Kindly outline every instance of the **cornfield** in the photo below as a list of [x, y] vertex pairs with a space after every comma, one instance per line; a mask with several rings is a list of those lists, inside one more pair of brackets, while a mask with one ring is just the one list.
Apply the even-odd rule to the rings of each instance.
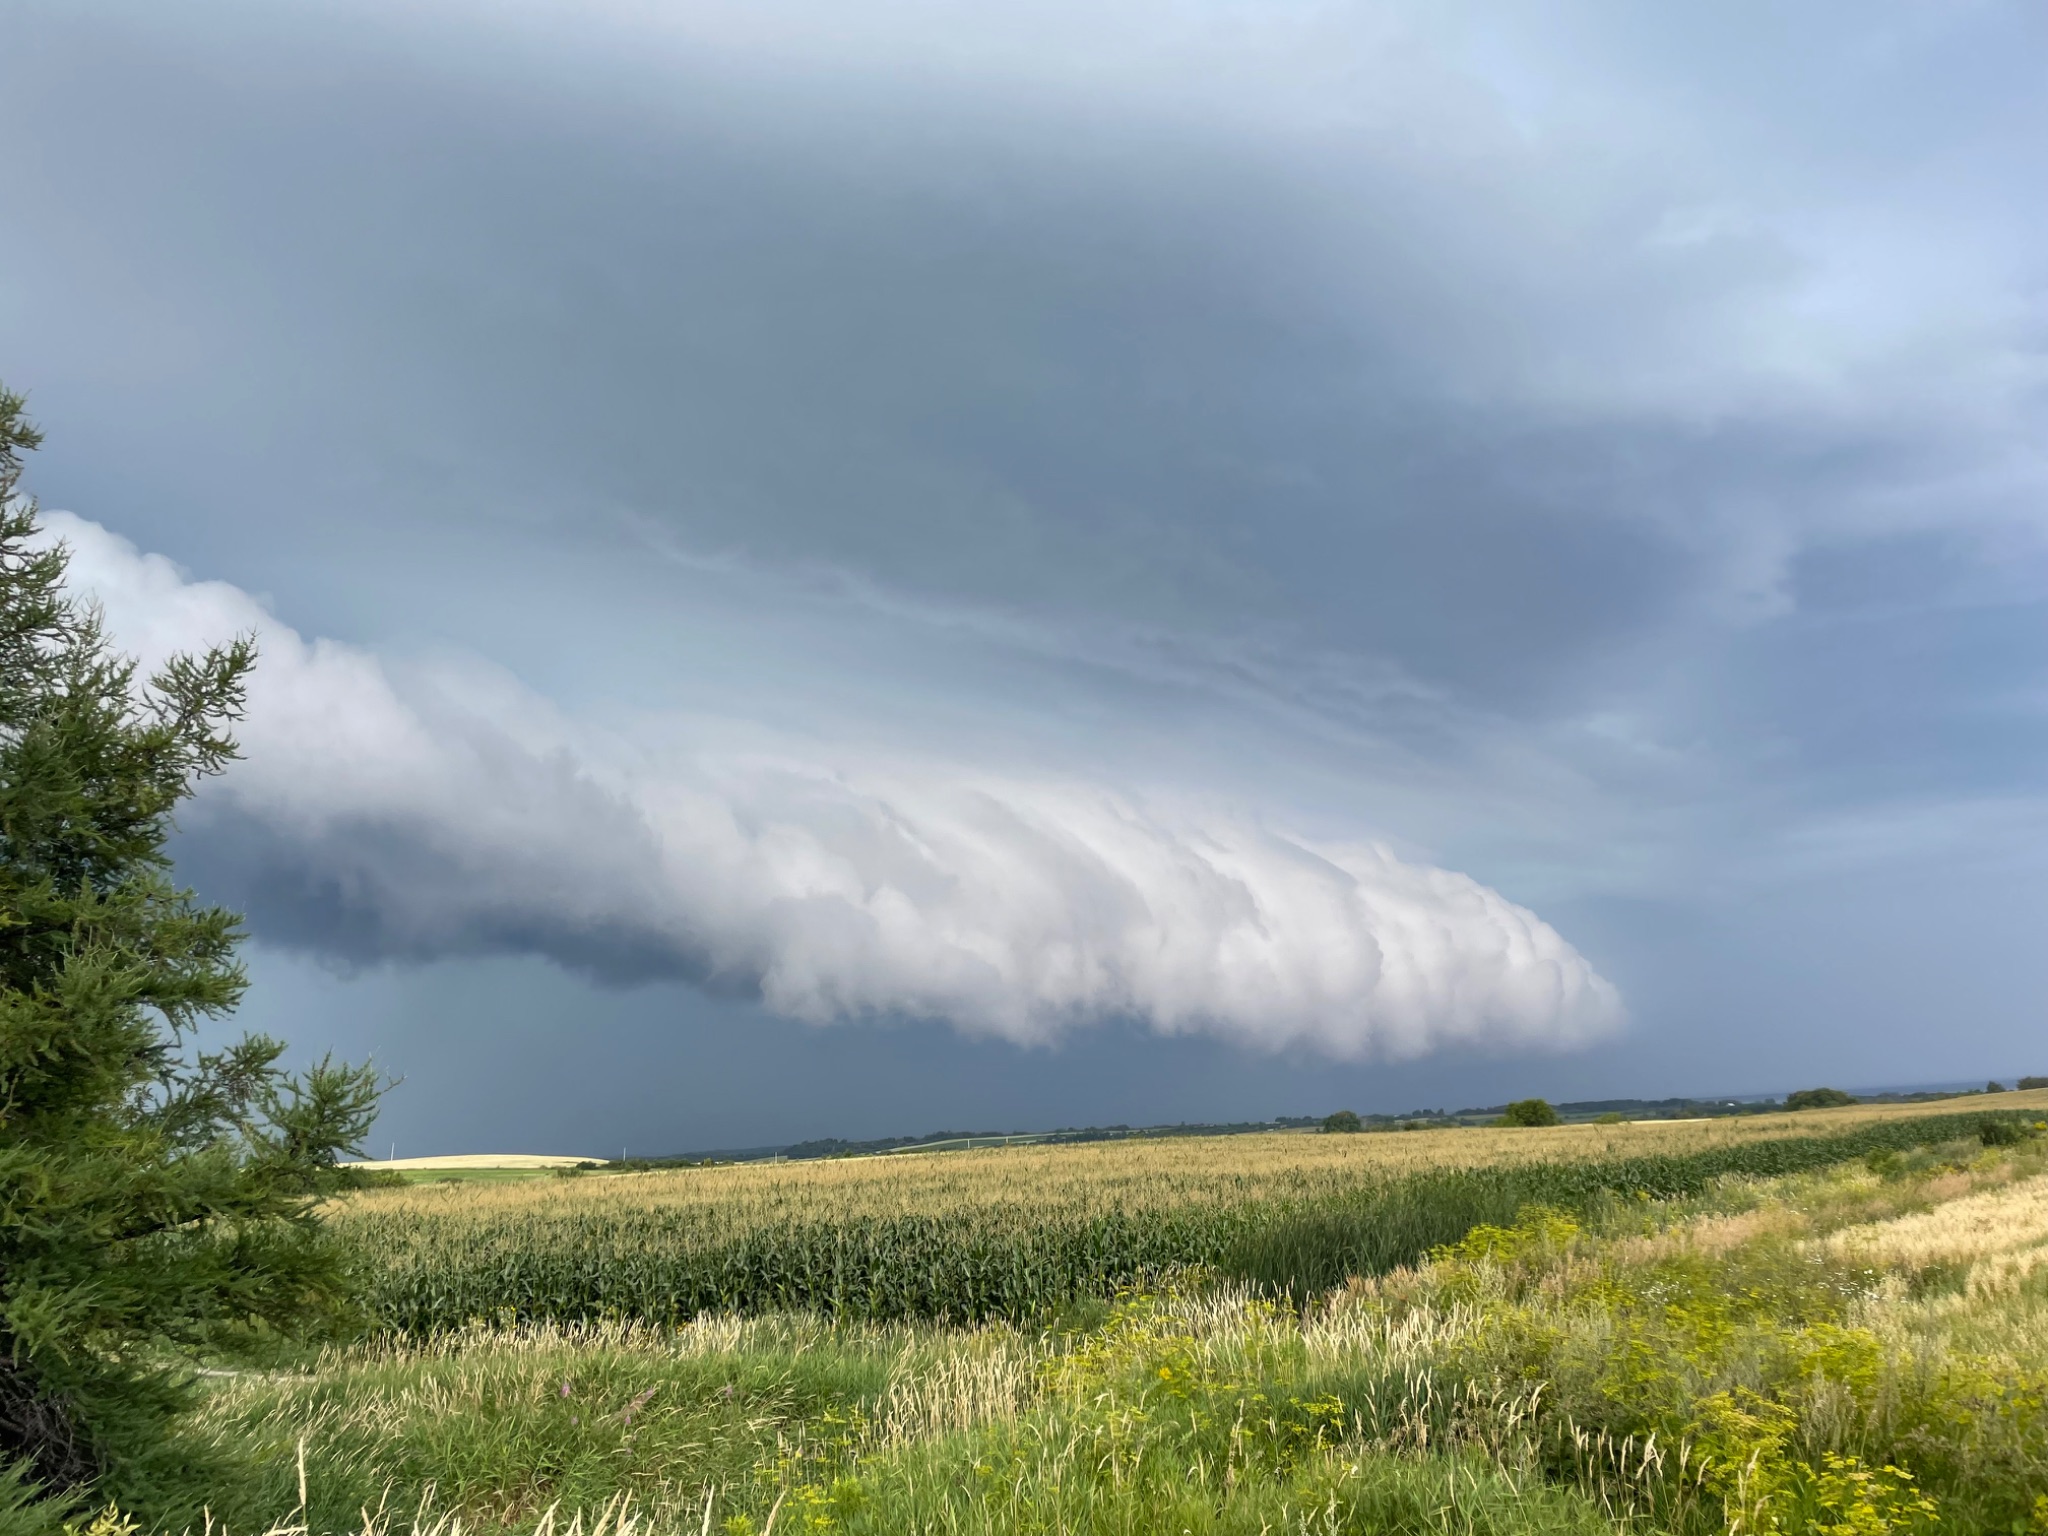
[[[1688, 1127], [1694, 1137], [1544, 1133], [1437, 1132], [1438, 1156], [1413, 1156], [1405, 1146], [1425, 1137], [1245, 1138], [1296, 1147], [1292, 1162], [1271, 1147], [1245, 1146], [1227, 1163], [1211, 1147], [1169, 1172], [1156, 1143], [1140, 1148], [975, 1153], [767, 1170], [715, 1169], [489, 1188], [431, 1187], [353, 1195], [337, 1211], [336, 1228], [367, 1260], [372, 1311], [385, 1330], [416, 1338], [474, 1323], [678, 1322], [706, 1312], [804, 1311], [855, 1320], [1026, 1318], [1181, 1270], [1200, 1268], [1300, 1299], [1419, 1258], [1482, 1223], [1508, 1223], [1528, 1204], [1583, 1211], [1611, 1198], [1694, 1196], [1723, 1175], [1776, 1176], [1977, 1132], [1982, 1113], [1837, 1119], [1816, 1134], [1732, 1132], [1716, 1125]], [[1521, 1157], [1459, 1166], [1459, 1143], [1504, 1145]], [[1019, 1160], [1061, 1175], [1015, 1179]]]

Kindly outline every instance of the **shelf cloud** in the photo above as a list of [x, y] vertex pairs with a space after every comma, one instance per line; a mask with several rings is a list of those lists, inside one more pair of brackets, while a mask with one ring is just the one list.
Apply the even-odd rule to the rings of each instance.
[[46, 525], [72, 549], [72, 585], [102, 603], [113, 636], [146, 661], [246, 631], [261, 637], [241, 764], [205, 791], [187, 821], [180, 868], [211, 896], [245, 905], [258, 937], [353, 965], [527, 952], [616, 985], [666, 978], [757, 996], [775, 1011], [812, 1022], [920, 1017], [1027, 1044], [1106, 1020], [1346, 1059], [1408, 1058], [1444, 1047], [1569, 1048], [1614, 1031], [1623, 1016], [1617, 991], [1544, 920], [1466, 875], [1404, 860], [1376, 842], [1333, 844], [1289, 835], [1252, 815], [1137, 788], [764, 739], [709, 720], [579, 721], [506, 674], [469, 661], [393, 666], [363, 648], [298, 634], [237, 586], [193, 579], [90, 521], [56, 512]]

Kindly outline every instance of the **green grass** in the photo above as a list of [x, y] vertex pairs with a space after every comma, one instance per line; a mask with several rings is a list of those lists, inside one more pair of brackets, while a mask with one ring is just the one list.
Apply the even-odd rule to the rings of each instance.
[[[2048, 1531], [2048, 1264], [2006, 1274], [1968, 1246], [1985, 1238], [2048, 1253], [2048, 1146], [1985, 1147], [1973, 1136], [1909, 1154], [1713, 1184], [1662, 1200], [1606, 1200], [1590, 1218], [1535, 1207], [1299, 1310], [1220, 1281], [1079, 1304], [1033, 1328], [717, 1315], [674, 1328], [627, 1324], [480, 1329], [340, 1348], [298, 1370], [218, 1379], [188, 1438], [191, 1460], [243, 1458], [251, 1472], [161, 1512], [172, 1530], [210, 1514], [234, 1533], [285, 1521], [317, 1532], [376, 1528], [500, 1533], [634, 1520], [641, 1536], [702, 1532], [818, 1536], [1373, 1532], [1710, 1536], [1732, 1529], [1815, 1536]], [[1944, 1216], [1963, 1199], [1994, 1202], [1989, 1219]], [[1855, 1234], [1893, 1234], [1867, 1254]]]
[[[1423, 1458], [1356, 1442], [1337, 1409], [1348, 1372], [1323, 1370], [1254, 1314], [1225, 1372], [1191, 1364], [1182, 1321], [1142, 1299], [1114, 1308], [1078, 1336], [876, 1328], [773, 1318], [713, 1340], [643, 1331], [476, 1336], [443, 1348], [330, 1356], [307, 1378], [239, 1380], [223, 1388], [199, 1429], [201, 1454], [247, 1453], [257, 1470], [238, 1487], [168, 1513], [170, 1525], [213, 1520], [246, 1531], [288, 1516], [315, 1531], [350, 1531], [368, 1508], [412, 1511], [429, 1488], [432, 1510], [483, 1531], [532, 1529], [550, 1509], [596, 1511], [627, 1498], [655, 1530], [697, 1530], [708, 1505], [716, 1531], [760, 1532], [773, 1514], [781, 1531], [866, 1533], [1235, 1532], [1595, 1533], [1613, 1529], [1592, 1498], [1471, 1450]], [[976, 1398], [977, 1362], [1000, 1389]], [[1166, 1359], [1182, 1367], [1178, 1380], [1159, 1373]]]
[[[204, 1454], [254, 1453], [255, 1475], [212, 1504], [215, 1516], [243, 1529], [261, 1529], [298, 1502], [298, 1445], [307, 1441], [307, 1512], [315, 1528], [342, 1529], [399, 1490], [410, 1501], [431, 1486], [437, 1508], [489, 1513], [499, 1525], [535, 1520], [547, 1506], [596, 1507], [622, 1494], [675, 1515], [679, 1468], [685, 1504], [709, 1487], [747, 1488], [758, 1466], [775, 1464], [780, 1438], [829, 1423], [885, 1389], [896, 1340], [874, 1335], [839, 1338], [793, 1319], [717, 1353], [675, 1348], [651, 1335], [476, 1340], [422, 1353], [369, 1350], [326, 1359], [310, 1374], [245, 1377], [220, 1390], [204, 1424]], [[188, 1502], [169, 1518], [174, 1526], [202, 1516]]]

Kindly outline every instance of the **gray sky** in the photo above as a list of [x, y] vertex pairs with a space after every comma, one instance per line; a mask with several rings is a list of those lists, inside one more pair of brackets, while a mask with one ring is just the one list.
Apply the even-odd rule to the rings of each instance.
[[245, 762], [187, 817], [180, 868], [250, 916], [256, 983], [241, 1020], [405, 1074], [378, 1135], [404, 1149], [694, 1147], [937, 1128], [1238, 1117], [1552, 1097], [1760, 1090], [2046, 1071], [2048, 843], [2048, 240], [2042, 216], [2048, 17], [2028, 3], [1644, 6], [891, 4], [132, 4], [15, 0], [0, 23], [0, 88], [17, 134], [0, 271], [0, 369], [49, 432], [32, 480], [124, 641], [147, 654], [253, 626], [266, 645]]

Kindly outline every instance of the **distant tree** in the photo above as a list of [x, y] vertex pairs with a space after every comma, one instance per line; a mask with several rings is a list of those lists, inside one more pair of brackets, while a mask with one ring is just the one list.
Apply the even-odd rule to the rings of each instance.
[[2017, 1088], [2022, 1091], [2048, 1089], [2048, 1076], [2021, 1076], [2017, 1082]]
[[1994, 1080], [1988, 1081], [1984, 1091], [1988, 1094], [1994, 1094], [2006, 1092], [2004, 1085]]
[[0, 388], [0, 1494], [30, 1478], [49, 1496], [97, 1480], [100, 1493], [125, 1497], [163, 1447], [165, 1421], [186, 1399], [178, 1355], [242, 1335], [254, 1324], [291, 1331], [346, 1314], [347, 1266], [316, 1220], [316, 1202], [342, 1178], [334, 1162], [365, 1133], [379, 1092], [370, 1070], [324, 1063], [297, 1077], [282, 1072], [280, 1043], [255, 1036], [213, 1052], [192, 1049], [192, 1026], [233, 1009], [244, 989], [237, 918], [173, 884], [166, 844], [176, 805], [231, 760], [253, 649], [247, 640], [170, 661], [146, 681], [106, 641], [98, 612], [64, 593], [67, 552], [38, 540], [35, 504], [18, 493], [22, 454], [40, 442], [17, 396]]
[[1554, 1126], [1560, 1124], [1560, 1118], [1555, 1108], [1546, 1100], [1539, 1098], [1531, 1098], [1507, 1104], [1501, 1121], [1506, 1126], [1525, 1127]]
[[1338, 1111], [1325, 1117], [1321, 1123], [1322, 1131], [1329, 1133], [1355, 1133], [1363, 1130], [1363, 1121], [1357, 1113], [1348, 1109]]
[[1788, 1094], [1785, 1103], [1786, 1109], [1793, 1111], [1851, 1105], [1858, 1102], [1853, 1096], [1839, 1089], [1825, 1087], [1798, 1091]]

